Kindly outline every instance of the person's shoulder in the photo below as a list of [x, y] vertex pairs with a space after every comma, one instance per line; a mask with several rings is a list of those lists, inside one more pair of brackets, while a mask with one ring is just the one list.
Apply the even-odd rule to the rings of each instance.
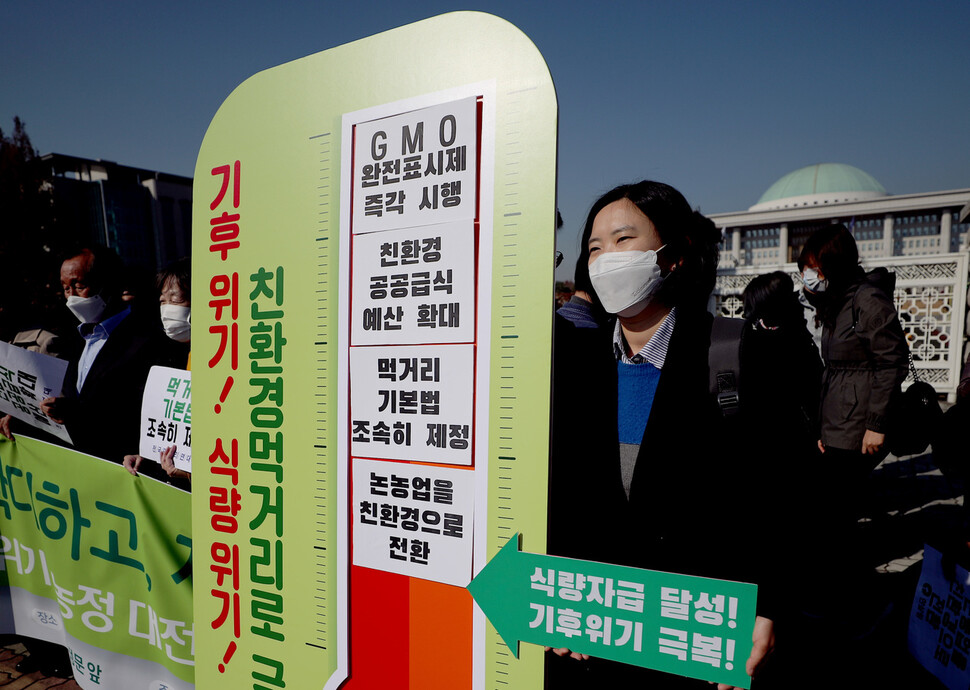
[[157, 311], [152, 311], [134, 306], [129, 309], [127, 316], [117, 325], [112, 334], [127, 338], [136, 338], [142, 340], [152, 340], [165, 335]]
[[184, 366], [184, 357], [173, 356], [174, 346], [179, 345], [167, 337], [162, 329], [157, 315], [147, 313], [147, 310], [132, 309], [130, 313], [120, 322], [112, 332], [108, 340], [117, 356], [172, 366], [169, 362], [180, 362], [179, 366]]
[[860, 280], [856, 282], [855, 287], [857, 298], [892, 299], [895, 288], [896, 277], [895, 273], [889, 271], [884, 267], [877, 267], [877, 268], [865, 274]]
[[895, 276], [882, 269], [880, 273], [876, 275], [868, 274], [865, 280], [861, 281], [856, 285], [853, 298], [856, 309], [863, 311], [874, 308], [882, 309], [889, 308], [895, 309], [893, 302], [893, 293], [895, 281]]
[[673, 314], [674, 320], [673, 332], [671, 340], [681, 342], [686, 339], [706, 346], [710, 344], [712, 332], [716, 316], [705, 309], [695, 308], [687, 308], [683, 306], [678, 306]]
[[555, 319], [554, 328], [553, 362], [557, 376], [575, 376], [581, 372], [585, 375], [594, 375], [593, 372], [599, 372], [606, 363], [616, 367], [613, 358], [613, 323], [595, 328], [577, 327], [567, 319], [557, 315]]
[[614, 326], [613, 322], [595, 327], [586, 327], [578, 325], [568, 318], [557, 312], [554, 319], [554, 336], [557, 347], [561, 344], [568, 344], [573, 343], [586, 344], [612, 337]]

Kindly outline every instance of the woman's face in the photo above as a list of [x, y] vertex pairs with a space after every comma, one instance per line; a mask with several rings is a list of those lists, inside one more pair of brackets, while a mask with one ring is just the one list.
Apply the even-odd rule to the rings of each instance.
[[628, 199], [621, 199], [607, 205], [595, 216], [588, 244], [590, 265], [605, 252], [659, 250], [663, 244], [653, 222], [646, 216]]
[[[825, 276], [819, 267], [816, 260], [814, 256], [809, 256], [805, 258], [804, 267], [806, 269], [812, 269], [816, 271], [818, 276], [819, 280], [825, 280]], [[802, 273], [804, 279], [804, 269]]]
[[183, 292], [174, 278], [170, 277], [165, 281], [160, 294], [159, 301], [160, 305], [172, 305], [186, 307], [190, 307], [189, 301], [185, 296]]

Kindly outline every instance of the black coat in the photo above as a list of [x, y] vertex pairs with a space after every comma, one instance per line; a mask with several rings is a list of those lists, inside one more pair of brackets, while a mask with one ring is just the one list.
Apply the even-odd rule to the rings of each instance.
[[748, 529], [755, 505], [753, 473], [758, 446], [745, 446], [747, 422], [735, 418], [730, 424], [722, 417], [709, 391], [708, 362], [712, 316], [680, 309], [638, 455], [628, 501], [622, 486], [617, 425], [617, 367], [612, 345], [612, 328], [576, 329], [563, 320], [557, 320], [554, 376], [553, 447], [550, 473], [549, 553], [644, 568], [727, 579], [754, 581], [762, 578], [761, 565], [743, 530]]
[[[712, 316], [680, 309], [637, 458], [628, 501], [622, 485], [617, 424], [617, 364], [613, 353], [612, 326], [596, 329], [577, 329], [557, 318], [554, 367], [553, 436], [550, 477], [548, 550], [550, 554], [686, 574], [759, 583], [759, 614], [771, 616], [772, 598], [765, 555], [772, 551], [753, 526], [758, 507], [753, 469], [761, 465], [759, 445], [745, 445], [747, 420], [724, 420], [709, 389], [708, 356]], [[617, 687], [710, 687], [706, 683], [597, 659], [581, 662], [546, 655], [546, 687], [550, 689]]]
[[825, 362], [820, 412], [821, 439], [825, 445], [847, 450], [861, 451], [864, 434], [868, 429], [885, 434], [889, 407], [898, 395], [908, 369], [908, 347], [892, 298], [895, 277], [882, 269], [860, 276], [835, 298], [833, 317], [826, 320], [822, 337], [822, 357]]
[[79, 357], [71, 358], [64, 380], [62, 408], [66, 426], [76, 450], [121, 464], [125, 454], [137, 454], [139, 449], [139, 433], [142, 398], [147, 377], [152, 366], [184, 366], [185, 352], [179, 353], [179, 345], [164, 336], [155, 320], [143, 318], [134, 310], [117, 325], [94, 360], [80, 392], [76, 390]]

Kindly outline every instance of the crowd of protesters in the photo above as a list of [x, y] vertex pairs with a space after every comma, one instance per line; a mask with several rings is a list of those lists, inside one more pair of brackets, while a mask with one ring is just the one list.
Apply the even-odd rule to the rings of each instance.
[[[759, 584], [758, 610], [748, 674], [757, 677], [754, 688], [828, 685], [829, 676], [803, 672], [835, 656], [852, 662], [840, 665], [838, 687], [869, 687], [894, 673], [883, 649], [874, 649], [868, 642], [893, 605], [873, 593], [873, 569], [861, 559], [859, 520], [865, 490], [875, 466], [888, 455], [889, 422], [909, 366], [909, 350], [893, 301], [894, 276], [883, 269], [865, 273], [851, 231], [837, 223], [814, 232], [798, 259], [801, 286], [781, 271], [753, 278], [744, 293], [744, 321], [726, 330], [709, 312], [721, 235], [710, 220], [692, 210], [682, 195], [668, 185], [647, 181], [615, 188], [594, 203], [586, 220], [575, 275], [576, 294], [558, 308], [555, 329], [554, 385], [548, 545], [550, 554]], [[546, 688], [705, 687], [704, 683], [554, 648], [546, 658]], [[723, 366], [724, 351], [734, 351], [736, 366]]]
[[[868, 595], [872, 573], [859, 559], [859, 499], [875, 465], [887, 455], [890, 411], [900, 396], [909, 361], [908, 347], [892, 299], [893, 277], [884, 270], [863, 272], [852, 232], [838, 224], [814, 232], [798, 260], [802, 286], [780, 271], [753, 278], [744, 293], [744, 325], [729, 339], [708, 311], [718, 258], [719, 230], [669, 185], [647, 181], [615, 188], [593, 203], [584, 227], [573, 298], [559, 308], [556, 319], [548, 545], [550, 554], [706, 577], [753, 582], [760, 586], [753, 649], [745, 669], [752, 677], [769, 668], [774, 650], [798, 664], [813, 664], [833, 649], [854, 657], [859, 684], [872, 680], [864, 641], [887, 611]], [[174, 465], [172, 446], [156, 461], [139, 456], [141, 399], [152, 366], [190, 368], [191, 294], [189, 261], [183, 258], [157, 275], [153, 290], [143, 276], [126, 272], [115, 252], [96, 245], [67, 250], [60, 265], [60, 304], [25, 316], [3, 308], [5, 330], [12, 342], [68, 361], [61, 394], [42, 401], [42, 413], [66, 427], [76, 450], [122, 465], [133, 475], [143, 474], [188, 489], [191, 476]], [[547, 655], [546, 684], [548, 688], [706, 687], [703, 683], [555, 648]], [[767, 688], [814, 685], [817, 676], [775, 678], [767, 672]], [[0, 433], [10, 438], [27, 429], [8, 417], [0, 419]], [[837, 570], [812, 565], [823, 551], [840, 564]], [[27, 656], [27, 664], [61, 657], [47, 650]], [[733, 348], [736, 364], [714, 360]], [[846, 606], [845, 601], [875, 601], [871, 606]]]
[[[189, 368], [190, 306], [190, 261], [184, 258], [155, 276], [128, 271], [114, 251], [98, 245], [74, 247], [64, 252], [57, 283], [51, 281], [50, 293], [60, 292], [61, 300], [47, 296], [56, 306], [38, 310], [23, 319], [5, 318], [5, 328], [12, 333], [11, 343], [67, 360], [68, 364], [60, 395], [44, 399], [39, 408], [49, 419], [65, 426], [75, 450], [123, 465], [133, 474], [141, 473], [188, 488], [188, 473], [176, 469], [172, 461], [175, 446], [167, 448], [159, 463], [132, 454], [139, 450], [142, 399], [149, 373], [153, 366]], [[8, 416], [0, 419], [0, 433], [11, 439], [19, 432], [59, 442]]]
[[[142, 399], [150, 369], [158, 366], [188, 369], [190, 325], [190, 261], [184, 258], [161, 272], [156, 278], [127, 270], [115, 252], [102, 246], [77, 246], [64, 252], [57, 282], [38, 280], [43, 287], [29, 297], [33, 309], [21, 309], [9, 298], [2, 309], [4, 333], [12, 344], [67, 360], [68, 364], [60, 395], [42, 400], [41, 412], [66, 428], [75, 450], [120, 464], [136, 477], [139, 472], [186, 490], [190, 489], [190, 474], [175, 467], [172, 460], [176, 446], [166, 448], [158, 462], [131, 454], [139, 449]], [[38, 639], [22, 638], [27, 654], [15, 669], [25, 675], [39, 670], [49, 677], [71, 677], [72, 666], [65, 647]], [[63, 441], [9, 416], [0, 417], [0, 434], [11, 440], [21, 433], [59, 444]]]

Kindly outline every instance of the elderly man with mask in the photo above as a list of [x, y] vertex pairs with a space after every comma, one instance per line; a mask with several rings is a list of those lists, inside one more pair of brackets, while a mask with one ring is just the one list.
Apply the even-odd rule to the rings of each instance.
[[78, 330], [85, 342], [79, 358], [71, 361], [66, 374], [61, 397], [43, 400], [42, 409], [51, 419], [65, 424], [77, 450], [119, 463], [130, 449], [138, 446], [141, 402], [145, 384], [150, 368], [155, 365], [171, 366], [178, 356], [157, 326], [157, 319], [142, 319], [130, 304], [122, 300], [120, 259], [110, 250], [99, 247], [83, 248], [67, 258], [62, 264], [60, 278], [68, 308], [80, 322]]

